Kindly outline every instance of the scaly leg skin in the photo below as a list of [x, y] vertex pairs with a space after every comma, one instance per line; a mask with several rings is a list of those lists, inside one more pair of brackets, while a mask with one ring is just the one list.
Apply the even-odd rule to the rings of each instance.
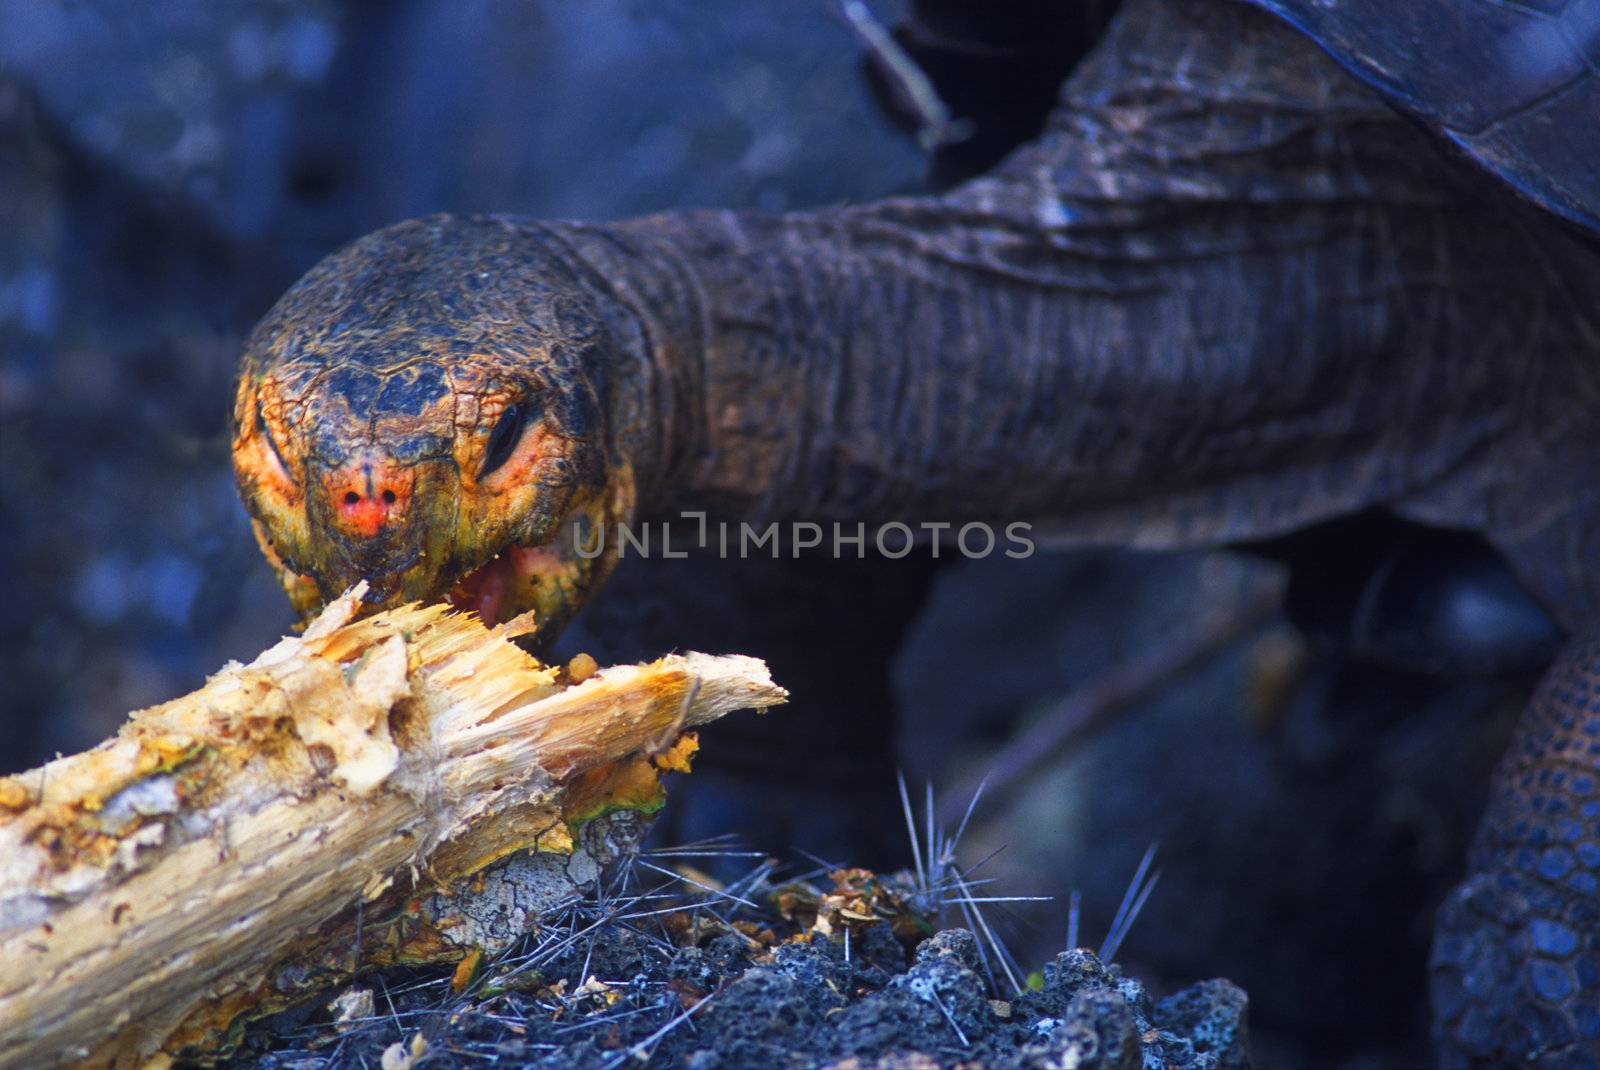
[[1561, 1070], [1600, 1069], [1600, 634], [1599, 630], [1571, 644], [1540, 686], [1523, 718], [1515, 742], [1502, 767], [1473, 852], [1470, 876], [1450, 896], [1439, 913], [1432, 967], [1432, 981], [1441, 1063], [1448, 1070], [1536, 1065]]

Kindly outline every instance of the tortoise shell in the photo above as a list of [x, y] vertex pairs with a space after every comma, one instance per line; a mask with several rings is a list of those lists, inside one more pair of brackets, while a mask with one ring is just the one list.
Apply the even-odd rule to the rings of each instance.
[[1473, 158], [1536, 203], [1591, 230], [1600, 231], [1600, 0], [1251, 0], [1297, 26], [1351, 72], [1448, 138]]

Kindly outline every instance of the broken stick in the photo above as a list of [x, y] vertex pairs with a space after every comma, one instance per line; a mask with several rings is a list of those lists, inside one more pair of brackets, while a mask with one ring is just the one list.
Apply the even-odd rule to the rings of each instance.
[[656, 768], [681, 767], [694, 742], [680, 733], [735, 710], [772, 706], [786, 697], [758, 659], [692, 654], [604, 670], [576, 684], [511, 643], [529, 624], [519, 619], [492, 630], [442, 607], [405, 607], [356, 621], [359, 591], [335, 601], [301, 637], [285, 639], [247, 666], [229, 665], [192, 694], [134, 715], [117, 736], [94, 748], [0, 783], [0, 1067], [135, 1066], [218, 1049], [237, 1038], [241, 1017], [276, 1009], [365, 968], [399, 962], [452, 961], [509, 943], [547, 909], [577, 893], [637, 831], [628, 818], [661, 805]]

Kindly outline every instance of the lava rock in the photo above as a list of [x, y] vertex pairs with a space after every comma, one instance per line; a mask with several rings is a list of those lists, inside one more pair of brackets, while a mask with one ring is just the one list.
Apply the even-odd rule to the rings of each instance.
[[719, 994], [709, 1005], [697, 1025], [700, 1044], [712, 1050], [723, 1062], [712, 1064], [760, 1070], [793, 1066], [791, 1052], [805, 1049], [807, 1037], [819, 1021], [811, 996], [794, 976], [772, 967], [753, 967]]
[[844, 1006], [853, 981], [851, 967], [843, 961], [842, 947], [819, 935], [814, 935], [809, 942], [781, 945], [774, 954], [776, 970], [799, 983], [812, 1010], [819, 1017]]
[[1218, 1070], [1243, 1070], [1250, 1065], [1246, 1016], [1248, 998], [1243, 990], [1225, 979], [1213, 979], [1195, 984], [1162, 1000], [1156, 1005], [1153, 1017], [1155, 1025], [1163, 1033], [1163, 1047], [1188, 1044], [1196, 1055], [1214, 1054]]
[[1141, 1032], [1132, 1007], [1112, 988], [1093, 988], [1073, 996], [1060, 1022], [1044, 1019], [1038, 1023], [1045, 1036], [1023, 1049], [1023, 1064], [1031, 1070], [1072, 1066], [1081, 1070], [1137, 1070], [1143, 1063]]

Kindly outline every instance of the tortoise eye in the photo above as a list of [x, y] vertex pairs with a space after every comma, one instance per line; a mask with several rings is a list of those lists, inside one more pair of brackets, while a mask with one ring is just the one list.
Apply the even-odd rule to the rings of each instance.
[[273, 456], [286, 474], [290, 471], [289, 465], [279, 447], [265, 419], [260, 399], [258, 397], [255, 413], [255, 431], [265, 439]]
[[521, 438], [527, 419], [529, 407], [522, 403], [515, 403], [505, 408], [493, 430], [486, 448], [485, 458], [479, 474], [480, 479], [490, 474], [505, 464], [512, 454]]

